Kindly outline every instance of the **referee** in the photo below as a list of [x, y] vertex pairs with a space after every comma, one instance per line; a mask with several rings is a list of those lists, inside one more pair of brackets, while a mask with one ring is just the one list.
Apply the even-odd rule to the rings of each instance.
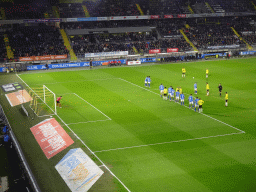
[[222, 89], [222, 85], [220, 83], [218, 87], [219, 89], [220, 96], [221, 98]]

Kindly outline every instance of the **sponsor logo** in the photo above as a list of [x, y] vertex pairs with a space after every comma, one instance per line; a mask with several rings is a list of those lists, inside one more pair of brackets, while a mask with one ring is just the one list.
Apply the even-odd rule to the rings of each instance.
[[167, 52], [169, 53], [170, 52], [178, 52], [178, 48], [167, 48]]
[[149, 54], [152, 54], [161, 53], [161, 50], [159, 49], [151, 49], [150, 51], [149, 49]]
[[33, 61], [48, 60], [53, 60], [62, 59], [66, 59], [67, 57], [67, 55], [48, 55], [46, 56], [36, 56], [24, 57], [20, 57], [19, 60], [22, 61]]
[[173, 18], [173, 15], [164, 15], [164, 18]]
[[151, 15], [150, 18], [153, 19], [159, 19], [161, 17], [158, 15]]

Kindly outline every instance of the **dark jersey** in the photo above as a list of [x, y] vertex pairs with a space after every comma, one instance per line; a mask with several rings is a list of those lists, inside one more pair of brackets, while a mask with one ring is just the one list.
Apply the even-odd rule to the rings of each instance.
[[220, 92], [221, 90], [222, 92], [222, 85], [219, 85], [218, 87]]

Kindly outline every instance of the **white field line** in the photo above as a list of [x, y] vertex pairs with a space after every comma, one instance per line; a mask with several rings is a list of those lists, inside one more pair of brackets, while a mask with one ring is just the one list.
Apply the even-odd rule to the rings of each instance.
[[102, 120], [90, 121], [84, 122], [70, 123], [66, 125], [80, 124], [90, 123], [99, 122], [108, 121], [112, 119], [107, 119], [106, 120]]
[[11, 106], [12, 107], [13, 107], [12, 103], [8, 97], [6, 93], [5, 96], [10, 104]]
[[[107, 80], [120, 79], [118, 78], [107, 78], [105, 79], [97, 79], [87, 80], [73, 81], [58, 82], [50, 83], [44, 83], [45, 85], [48, 84], [54, 84], [69, 83], [83, 82], [90, 81], [102, 81]], [[31, 84], [34, 85], [43, 85], [41, 84]]]
[[[97, 155], [82, 141], [80, 137], [78, 137], [74, 131], [58, 116], [60, 115], [55, 114], [62, 122], [74, 135], [91, 153], [99, 160], [99, 163], [100, 161], [103, 166], [104, 164], [104, 166], [110, 173], [110, 174], [118, 180], [128, 192], [131, 192], [121, 180], [109, 169]], [[24, 81], [24, 80], [20, 78], [18, 74], [16, 74], [19, 79], [28, 87], [31, 89]], [[51, 110], [54, 112], [52, 109]]]
[[173, 141], [158, 143], [149, 144], [134, 146], [120, 148], [116, 148], [104, 150], [98, 151], [94, 151], [94, 153], [98, 153], [112, 151], [127, 149], [138, 148], [152, 146], [166, 144], [176, 143], [188, 141], [198, 140], [211, 138], [220, 137], [234, 135], [239, 134], [243, 134], [243, 132], [238, 132], [240, 133], [234, 133], [219, 135], [211, 136], [196, 138], [181, 140]]
[[110, 120], [112, 120], [112, 119], [108, 117], [108, 116], [98, 109], [88, 102], [81, 97], [75, 93], [72, 93], [87, 103], [95, 109], [106, 117]]
[[[208, 115], [201, 113], [199, 114], [201, 114], [212, 119], [221, 123], [228, 126], [241, 132], [241, 133], [245, 133], [245, 132], [239, 129], [228, 124], [214, 118]], [[161, 95], [157, 93], [143, 87], [137, 85], [121, 78], [119, 79], [123, 81], [124, 81], [140, 88], [148, 91], [157, 95]], [[186, 108], [190, 108], [188, 107], [184, 105]], [[178, 102], [177, 104], [179, 104]]]

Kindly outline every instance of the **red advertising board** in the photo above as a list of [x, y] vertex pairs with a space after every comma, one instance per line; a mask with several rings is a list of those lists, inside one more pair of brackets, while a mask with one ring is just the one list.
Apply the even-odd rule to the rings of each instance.
[[167, 48], [167, 52], [169, 53], [170, 52], [178, 52], [180, 50], [177, 48]]
[[173, 15], [164, 15], [164, 18], [173, 18]]
[[176, 17], [181, 18], [186, 18], [186, 14], [178, 14], [178, 16]]
[[41, 148], [48, 159], [49, 159], [63, 150], [75, 142], [70, 138], [70, 137], [60, 125], [54, 118], [49, 118], [51, 119], [47, 119], [36, 125], [30, 129]]
[[67, 55], [48, 55], [44, 56], [36, 56], [24, 57], [20, 57], [19, 60], [22, 61], [35, 61], [48, 60], [52, 60], [63, 59], [67, 59]]
[[151, 15], [150, 18], [153, 19], [159, 19], [161, 17], [158, 15]]
[[161, 49], [151, 49], [150, 51], [149, 49], [149, 54], [152, 54], [161, 53]]

